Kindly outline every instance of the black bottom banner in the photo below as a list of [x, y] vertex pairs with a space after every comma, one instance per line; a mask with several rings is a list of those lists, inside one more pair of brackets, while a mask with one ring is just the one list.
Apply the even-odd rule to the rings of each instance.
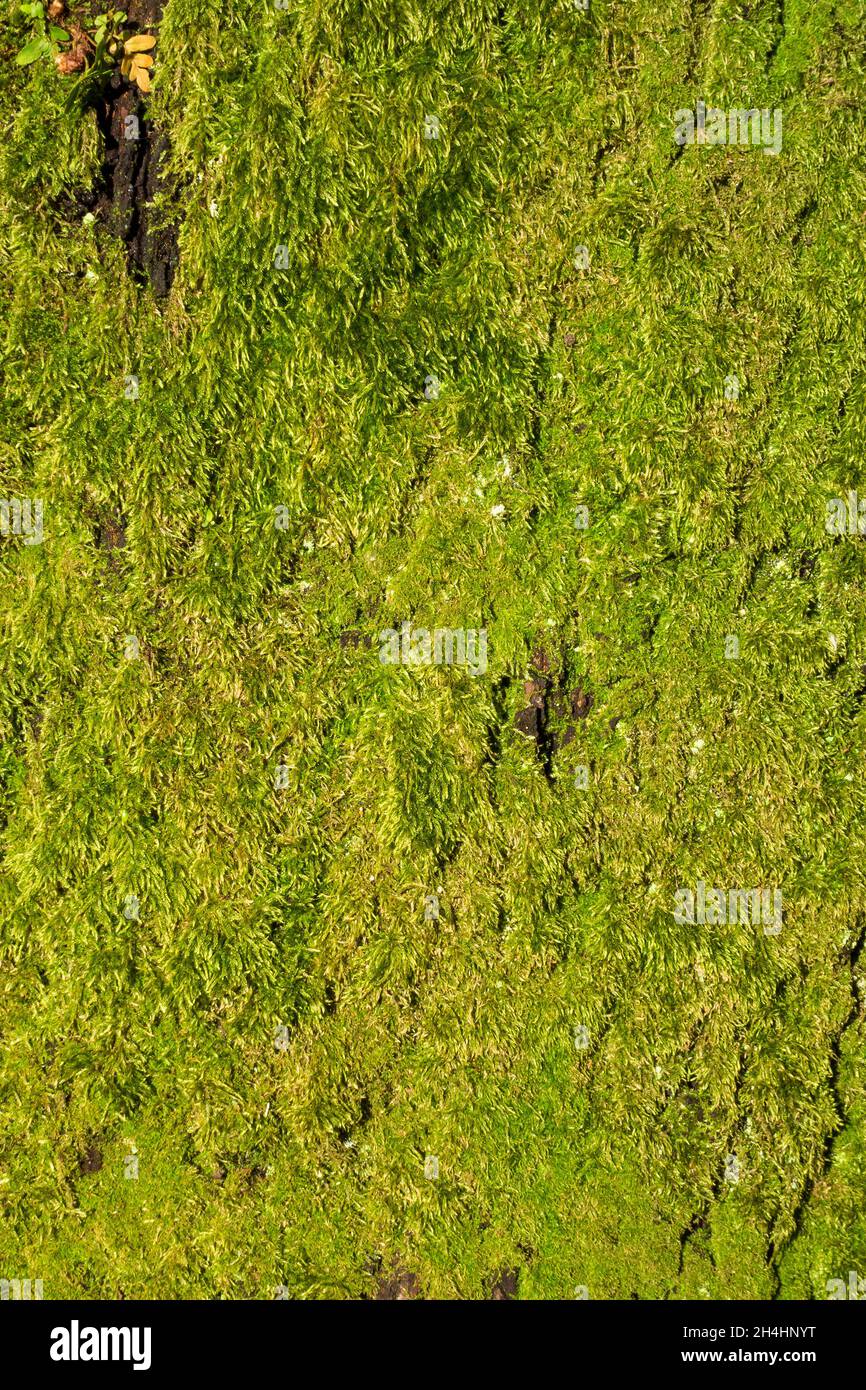
[[[392, 1316], [365, 1303], [341, 1302], [48, 1302], [8, 1300], [0, 1310], [8, 1368], [37, 1371], [51, 1382], [137, 1374], [158, 1379], [183, 1373], [219, 1373], [222, 1377], [291, 1368], [302, 1349], [332, 1375], [357, 1375], [361, 1350], [370, 1351], [370, 1336], [387, 1335], [387, 1362], [393, 1367], [398, 1352], [405, 1370], [416, 1364], [421, 1344], [423, 1371], [454, 1369], [455, 1347], [446, 1332], [465, 1332], [459, 1359], [465, 1365], [469, 1348], [475, 1346], [486, 1362], [517, 1350], [532, 1358], [538, 1373], [561, 1362], [566, 1338], [579, 1368], [592, 1361], [594, 1372], [680, 1372], [698, 1376], [708, 1367], [761, 1367], [770, 1372], [803, 1366], [824, 1380], [858, 1363], [864, 1319], [839, 1301], [758, 1303], [620, 1302], [520, 1303], [509, 1317], [504, 1310], [475, 1310], [465, 1303], [436, 1304], [419, 1300]], [[400, 1332], [413, 1340], [402, 1347]]]

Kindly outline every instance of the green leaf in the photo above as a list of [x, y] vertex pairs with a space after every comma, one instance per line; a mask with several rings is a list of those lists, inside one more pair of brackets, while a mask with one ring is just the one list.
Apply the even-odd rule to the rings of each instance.
[[67, 41], [70, 37], [69, 33], [65, 30], [52, 24], [49, 28], [49, 38], [54, 42]]
[[31, 63], [40, 57], [50, 52], [50, 46], [44, 36], [37, 36], [29, 41], [19, 52], [16, 56], [16, 63], [23, 66]]

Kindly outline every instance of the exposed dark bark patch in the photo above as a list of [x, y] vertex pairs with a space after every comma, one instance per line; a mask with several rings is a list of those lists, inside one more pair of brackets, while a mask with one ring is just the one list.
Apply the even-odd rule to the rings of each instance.
[[164, 225], [152, 208], [154, 197], [164, 189], [159, 169], [168, 149], [165, 136], [155, 128], [146, 112], [146, 99], [118, 73], [113, 73], [107, 88], [95, 102], [97, 120], [104, 142], [102, 175], [93, 210], [111, 233], [126, 244], [128, 270], [137, 283], [150, 283], [156, 297], [165, 297], [170, 289], [178, 259], [178, 225]]
[[687, 1248], [694, 1235], [705, 1227], [705, 1215], [700, 1211], [693, 1214], [688, 1224], [683, 1229], [678, 1238], [679, 1247], [678, 1268], [678, 1274], [682, 1276]]
[[506, 1270], [499, 1273], [492, 1282], [489, 1295], [490, 1300], [501, 1301], [513, 1300], [517, 1298], [518, 1282], [518, 1272], [514, 1270]]
[[495, 769], [499, 761], [501, 753], [501, 741], [500, 730], [507, 717], [507, 704], [510, 679], [507, 675], [494, 684], [492, 691], [492, 702], [494, 714], [494, 721], [488, 726], [487, 745], [485, 752], [485, 762], [491, 767]]
[[340, 645], [342, 649], [357, 649], [362, 646], [369, 651], [374, 645], [374, 638], [369, 634], [364, 634], [356, 629], [348, 629], [341, 632], [339, 636]]
[[524, 691], [527, 704], [515, 717], [515, 728], [535, 741], [537, 753], [548, 778], [552, 778], [551, 753], [548, 737], [548, 705], [550, 661], [545, 651], [540, 649], [533, 653], [530, 678], [524, 682]]
[[340, 1127], [336, 1132], [338, 1140], [343, 1144], [348, 1146], [354, 1142], [352, 1136], [357, 1128], [362, 1128], [368, 1123], [372, 1116], [372, 1105], [366, 1093], [362, 1098], [356, 1115], [350, 1124]]
[[82, 498], [81, 507], [82, 515], [89, 529], [98, 556], [113, 574], [119, 574], [123, 567], [121, 553], [127, 545], [127, 519], [119, 506], [96, 498], [88, 488]]
[[[86, 213], [92, 213], [100, 224], [125, 244], [129, 274], [139, 285], [149, 283], [158, 299], [168, 294], [177, 267], [179, 219], [154, 210], [153, 203], [158, 194], [168, 193], [174, 206], [179, 206], [181, 190], [168, 188], [163, 173], [168, 147], [165, 134], [154, 126], [147, 113], [147, 98], [115, 69], [101, 87], [91, 93], [87, 106], [94, 111], [103, 143], [103, 161], [98, 181], [92, 189], [76, 189], [59, 201], [57, 211], [69, 220], [78, 220]], [[130, 0], [128, 14], [132, 31], [154, 31], [161, 17], [163, 0]]]
[[79, 1170], [82, 1175], [88, 1175], [100, 1171], [103, 1166], [103, 1155], [101, 1151], [95, 1143], [91, 1143], [87, 1148], [79, 1160]]
[[779, 1262], [785, 1249], [800, 1235], [817, 1180], [828, 1172], [832, 1161], [834, 1142], [838, 1133], [843, 1129], [848, 1117], [845, 1100], [840, 1088], [840, 1070], [843, 1042], [846, 1031], [857, 1024], [863, 1011], [856, 984], [857, 969], [866, 939], [866, 924], [859, 917], [857, 939], [843, 956], [847, 956], [851, 977], [850, 989], [851, 1004], [848, 1014], [831, 1045], [829, 1061], [829, 1082], [837, 1113], [837, 1123], [833, 1131], [825, 1137], [821, 1162], [816, 1171], [807, 1177], [793, 1216], [793, 1232], [786, 1242], [777, 1249], [775, 1241], [770, 1242], [768, 1257], [778, 1285], [780, 1285]]
[[515, 716], [515, 728], [535, 741], [537, 753], [549, 782], [554, 782], [553, 756], [561, 748], [568, 746], [576, 737], [576, 722], [586, 718], [594, 702], [594, 696], [584, 689], [580, 681], [575, 689], [568, 691], [570, 683], [565, 665], [556, 681], [552, 675], [550, 659], [542, 649], [533, 654], [530, 678], [523, 684], [528, 705]]
[[380, 1273], [381, 1264], [377, 1262], [377, 1268], [369, 1271], [378, 1275], [376, 1289], [373, 1297], [373, 1301], [404, 1301], [422, 1298], [420, 1282], [416, 1275], [398, 1266], [394, 1267], [387, 1273]]
[[590, 692], [585, 692], [579, 683], [578, 687], [573, 691], [571, 699], [571, 708], [574, 718], [580, 720], [585, 719], [588, 715], [594, 702], [594, 697]]
[[127, 541], [125, 520], [119, 512], [107, 509], [99, 515], [95, 530], [95, 540], [98, 547], [107, 552], [111, 552], [125, 548]]
[[163, 0], [128, 0], [126, 12], [132, 24], [141, 28], [149, 28], [159, 23], [162, 17], [163, 5]]

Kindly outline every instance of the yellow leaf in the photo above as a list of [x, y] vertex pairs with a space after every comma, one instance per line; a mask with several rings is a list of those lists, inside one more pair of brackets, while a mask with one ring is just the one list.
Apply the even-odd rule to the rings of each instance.
[[132, 61], [135, 67], [151, 67], [153, 63], [153, 57], [149, 54], [137, 54]]
[[150, 92], [151, 88], [150, 76], [147, 69], [138, 68], [135, 74], [137, 84], [140, 90], [145, 93]]
[[124, 52], [127, 54], [132, 54], [151, 49], [156, 45], [156, 39], [154, 36], [146, 35], [137, 35], [126, 41], [124, 45]]
[[128, 78], [130, 76], [132, 65], [132, 59], [124, 59], [121, 64], [121, 72], [123, 76]]

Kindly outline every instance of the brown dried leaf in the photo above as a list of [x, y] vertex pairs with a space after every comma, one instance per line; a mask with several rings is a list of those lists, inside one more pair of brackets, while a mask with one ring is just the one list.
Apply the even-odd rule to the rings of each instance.
[[85, 66], [86, 60], [84, 55], [77, 53], [73, 52], [58, 54], [55, 58], [55, 65], [59, 73], [64, 76], [82, 72]]

